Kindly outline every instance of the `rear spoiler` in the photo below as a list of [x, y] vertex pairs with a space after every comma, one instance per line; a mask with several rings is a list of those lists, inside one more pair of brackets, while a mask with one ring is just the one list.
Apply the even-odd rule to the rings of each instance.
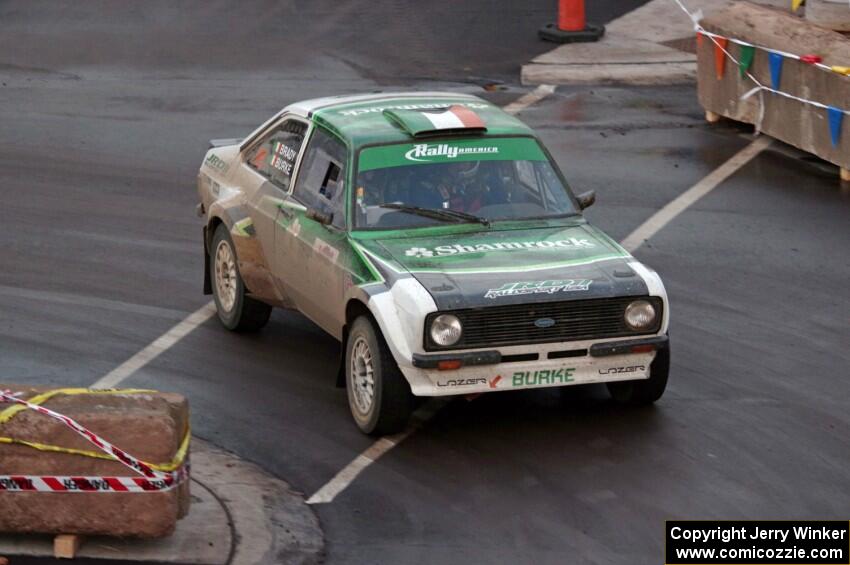
[[225, 139], [211, 139], [209, 142], [209, 147], [210, 149], [219, 147], [239, 144], [242, 140], [242, 138], [227, 138]]

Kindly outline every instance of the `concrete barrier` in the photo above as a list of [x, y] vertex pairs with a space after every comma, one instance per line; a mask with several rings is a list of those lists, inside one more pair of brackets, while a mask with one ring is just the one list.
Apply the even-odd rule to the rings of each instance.
[[[0, 531], [15, 533], [69, 534], [153, 538], [171, 535], [177, 520], [189, 511], [189, 481], [174, 489], [161, 492], [126, 493], [122, 492], [24, 492], [0, 491]], [[146, 462], [158, 464], [172, 461], [189, 428], [188, 402], [178, 394], [147, 392], [137, 394], [94, 394], [58, 395], [45, 402], [44, 406], [71, 418], [128, 453]], [[65, 453], [40, 451], [26, 446], [0, 443], [0, 475], [36, 475], [129, 477], [140, 476], [119, 462]], [[94, 446], [61, 422], [31, 410], [22, 410], [5, 422], [0, 422], [0, 436], [87, 451], [97, 451]], [[47, 390], [21, 386], [0, 384], [0, 388], [24, 393], [23, 398], [30, 398]], [[10, 404], [0, 404], [0, 411], [7, 409]]]
[[[850, 40], [841, 34], [809, 23], [789, 13], [738, 1], [702, 20], [701, 24], [708, 31], [768, 48], [801, 55], [819, 54], [827, 65], [850, 66]], [[826, 110], [763, 91], [764, 113], [761, 125], [762, 132], [842, 167], [842, 177], [850, 170], [850, 119], [844, 119], [840, 144], [832, 146]], [[706, 36], [698, 48], [698, 97], [708, 116], [717, 115], [752, 124], [758, 122], [760, 97], [755, 95], [742, 102], [741, 97], [756, 85], [749, 78], [740, 76], [737, 66], [727, 58], [725, 72], [719, 80], [715, 74], [715, 44]], [[850, 108], [850, 77], [818, 68], [800, 61], [784, 58], [780, 89], [793, 95], [844, 109]], [[757, 49], [749, 71], [762, 85], [771, 86], [769, 55], [765, 50]], [[730, 42], [727, 49], [736, 58], [740, 57], [741, 47]]]

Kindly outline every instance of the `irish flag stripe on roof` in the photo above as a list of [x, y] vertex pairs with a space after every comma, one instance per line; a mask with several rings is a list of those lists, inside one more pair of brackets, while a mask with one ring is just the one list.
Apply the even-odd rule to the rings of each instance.
[[410, 134], [415, 136], [421, 133], [452, 130], [486, 130], [485, 124], [475, 111], [463, 105], [456, 104], [446, 108], [442, 108], [415, 110], [384, 110], [384, 115], [399, 125]]
[[460, 105], [454, 105], [449, 108], [449, 111], [458, 117], [462, 122], [466, 128], [485, 128], [485, 124], [478, 115], [471, 108]]
[[471, 110], [465, 107], [458, 105], [453, 105], [446, 110], [440, 112], [423, 110], [422, 114], [431, 122], [435, 129], [454, 129], [477, 128], [484, 128], [484, 124], [478, 116]]

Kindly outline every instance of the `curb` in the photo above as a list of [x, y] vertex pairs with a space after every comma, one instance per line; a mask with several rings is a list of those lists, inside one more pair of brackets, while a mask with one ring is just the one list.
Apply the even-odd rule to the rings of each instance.
[[548, 84], [571, 85], [601, 84], [606, 85], [661, 85], [690, 84], [696, 81], [696, 63], [684, 62], [671, 62], [665, 63], [601, 64], [571, 64], [563, 65], [531, 63], [523, 66], [521, 72], [521, 83], [525, 85]]
[[[692, 22], [682, 13], [672, 0], [652, 0], [608, 23], [606, 35], [597, 42], [589, 43], [566, 44], [539, 55], [522, 67], [521, 82], [525, 85], [544, 83], [566, 85], [604, 84], [609, 85], [664, 85], [692, 83], [696, 81], [696, 57], [692, 49], [683, 50], [688, 42], [695, 39]], [[708, 7], [717, 0], [688, 0], [696, 5]]]
[[234, 533], [234, 546], [232, 558], [224, 563], [244, 565], [263, 565], [276, 563], [297, 564], [311, 564], [320, 562], [324, 555], [324, 539], [317, 517], [305, 502], [303, 495], [295, 491], [285, 482], [270, 475], [257, 466], [204, 442], [200, 447], [196, 441], [192, 454], [194, 467], [199, 456], [205, 459], [204, 470], [195, 472], [195, 476], [212, 490], [228, 511]]
[[[324, 554], [324, 540], [317, 517], [306, 504], [303, 496], [295, 491], [285, 482], [270, 475], [254, 464], [243, 460], [202, 440], [192, 438], [192, 504], [189, 514], [177, 523], [177, 529], [171, 537], [159, 540], [137, 540], [100, 537], [86, 538], [77, 555], [81, 558], [105, 559], [138, 563], [156, 563], [174, 565], [263, 565], [277, 563], [309, 564], [321, 562]], [[0, 535], [0, 556], [53, 557], [53, 537], [49, 536]]]

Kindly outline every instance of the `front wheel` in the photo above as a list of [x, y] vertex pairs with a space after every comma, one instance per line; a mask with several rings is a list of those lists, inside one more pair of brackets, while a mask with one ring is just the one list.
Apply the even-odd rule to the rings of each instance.
[[215, 229], [211, 248], [210, 267], [214, 299], [219, 319], [228, 330], [239, 332], [253, 332], [263, 327], [269, 319], [272, 307], [247, 296], [245, 286], [239, 273], [235, 250], [229, 232], [223, 223]]
[[349, 404], [352, 415], [357, 425], [364, 433], [376, 435], [391, 434], [403, 430], [413, 409], [414, 401], [409, 385], [397, 365], [380, 331], [368, 316], [359, 316], [352, 325], [346, 344], [345, 366], [346, 370], [346, 385]]
[[642, 380], [624, 381], [607, 383], [608, 390], [616, 402], [628, 405], [644, 405], [651, 404], [661, 398], [665, 391], [668, 379], [670, 363], [670, 344], [668, 340], [666, 347], [657, 351], [655, 358], [650, 366], [650, 378]]

